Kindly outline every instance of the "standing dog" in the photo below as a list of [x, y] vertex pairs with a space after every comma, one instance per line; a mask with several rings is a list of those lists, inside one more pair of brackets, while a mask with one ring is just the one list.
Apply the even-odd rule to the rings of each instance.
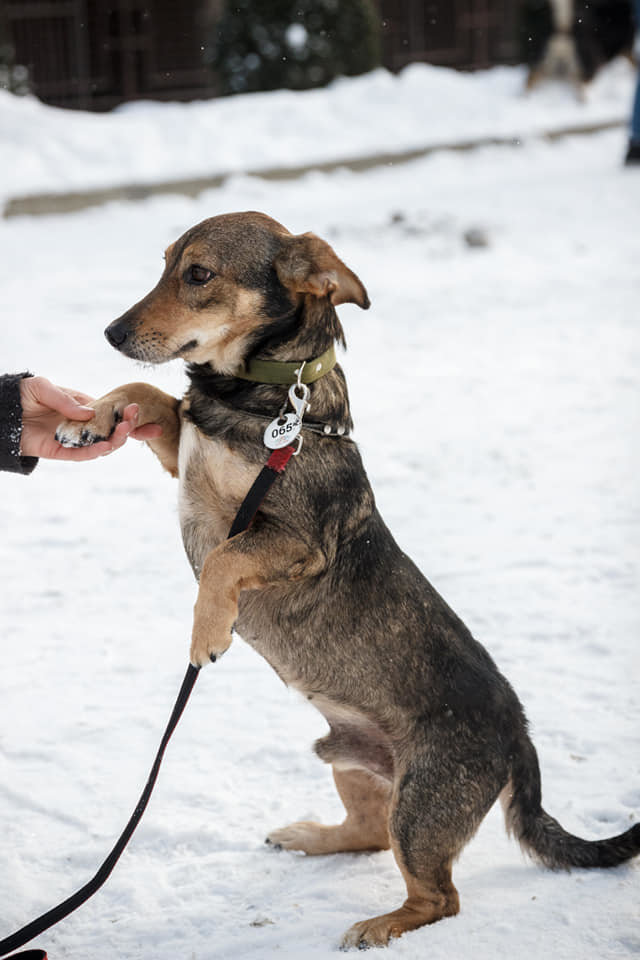
[[621, 54], [631, 58], [634, 39], [634, 24], [631, 0], [525, 0], [522, 9], [522, 30], [525, 61], [529, 64], [526, 90], [531, 90], [546, 80], [554, 78], [564, 80], [574, 87], [579, 98], [584, 99], [584, 85], [592, 80], [600, 67]]
[[[336, 786], [346, 809], [346, 820], [335, 827], [300, 821], [270, 834], [271, 844], [312, 854], [391, 848], [408, 887], [406, 903], [391, 912], [353, 925], [343, 938], [344, 947], [380, 945], [405, 932], [459, 912], [459, 898], [451, 876], [452, 864], [499, 795], [502, 799], [508, 825], [526, 851], [551, 868], [616, 866], [640, 851], [640, 823], [615, 838], [590, 842], [568, 834], [542, 807], [538, 762], [520, 702], [492, 659], [399, 547], [381, 519], [356, 446], [348, 436], [352, 424], [344, 375], [329, 357], [334, 342], [345, 342], [335, 306], [347, 302], [370, 306], [363, 284], [326, 243], [312, 234], [295, 236], [264, 214], [242, 213], [215, 217], [195, 226], [167, 249], [165, 270], [155, 289], [105, 330], [110, 343], [130, 358], [156, 364], [179, 357], [187, 361], [190, 386], [183, 401], [139, 382], [115, 390], [97, 402], [92, 422], [60, 424], [57, 438], [66, 445], [87, 444], [109, 436], [128, 402], [140, 404], [139, 423], [160, 422], [164, 435], [147, 443], [180, 483], [180, 517], [185, 548], [199, 584], [191, 644], [191, 662], [200, 667], [229, 648], [233, 625], [268, 661], [284, 681], [299, 690], [326, 716], [330, 731], [314, 745], [319, 758], [332, 765]], [[303, 361], [311, 372], [310, 411], [302, 452], [269, 493], [249, 530], [225, 540], [237, 509], [265, 461], [264, 425], [280, 412]]]

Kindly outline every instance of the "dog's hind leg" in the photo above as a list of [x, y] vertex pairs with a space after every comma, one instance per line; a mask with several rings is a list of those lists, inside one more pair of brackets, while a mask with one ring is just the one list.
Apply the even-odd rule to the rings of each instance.
[[381, 946], [406, 932], [456, 914], [459, 910], [459, 898], [451, 876], [452, 863], [473, 834], [500, 791], [503, 777], [499, 758], [489, 756], [486, 748], [474, 743], [463, 744], [461, 749], [436, 736], [431, 741], [431, 747], [413, 755], [408, 764], [397, 778], [391, 806], [389, 828], [392, 850], [407, 885], [407, 898], [400, 908], [354, 925], [344, 935], [342, 948]]
[[353, 925], [345, 934], [342, 941], [342, 949], [354, 948], [365, 949], [375, 946], [385, 946], [393, 938], [399, 937], [404, 933], [435, 922], [446, 917], [453, 916], [459, 912], [459, 897], [451, 877], [451, 859], [438, 862], [434, 857], [418, 871], [420, 877], [411, 872], [404, 863], [395, 843], [393, 849], [407, 887], [407, 898], [401, 907], [393, 911]]
[[343, 824], [329, 826], [307, 821], [294, 823], [282, 829], [273, 831], [267, 838], [267, 843], [286, 849], [300, 850], [310, 855], [316, 855], [340, 852], [389, 849], [390, 841], [387, 823], [391, 790], [390, 783], [366, 770], [356, 768], [343, 770], [334, 768], [333, 772], [335, 783], [347, 814]]

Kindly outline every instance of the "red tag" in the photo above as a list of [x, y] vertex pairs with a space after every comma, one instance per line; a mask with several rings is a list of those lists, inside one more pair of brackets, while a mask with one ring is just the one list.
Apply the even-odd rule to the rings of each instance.
[[278, 450], [274, 450], [268, 460], [266, 466], [278, 473], [283, 473], [291, 457], [294, 453], [294, 446], [288, 445]]

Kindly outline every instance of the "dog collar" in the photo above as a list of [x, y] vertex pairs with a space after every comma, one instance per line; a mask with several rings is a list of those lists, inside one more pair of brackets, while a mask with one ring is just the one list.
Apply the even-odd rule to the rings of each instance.
[[299, 382], [303, 384], [311, 384], [331, 371], [337, 362], [334, 343], [330, 348], [320, 356], [304, 362], [304, 366], [299, 377], [298, 372], [303, 361], [296, 361], [284, 362], [251, 358], [234, 371], [234, 376], [254, 382], [272, 385], [292, 385]]

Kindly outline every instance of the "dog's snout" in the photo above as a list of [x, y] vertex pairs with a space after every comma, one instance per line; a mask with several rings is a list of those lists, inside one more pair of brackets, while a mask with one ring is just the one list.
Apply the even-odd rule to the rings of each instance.
[[132, 331], [129, 322], [125, 320], [119, 319], [109, 324], [105, 331], [105, 335], [108, 341], [114, 348], [119, 349], [125, 342]]

